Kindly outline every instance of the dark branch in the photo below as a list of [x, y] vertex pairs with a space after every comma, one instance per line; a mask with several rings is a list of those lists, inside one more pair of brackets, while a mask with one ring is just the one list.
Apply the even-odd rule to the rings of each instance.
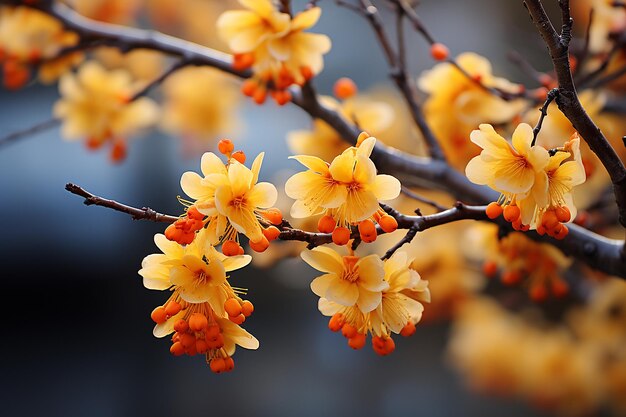
[[536, 126], [533, 130], [533, 138], [531, 146], [535, 145], [537, 137], [541, 129], [544, 119], [547, 115], [547, 110], [552, 101], [559, 95], [559, 91], [556, 87], [548, 92], [547, 97], [544, 103], [540, 109], [541, 114]]
[[31, 136], [58, 126], [60, 125], [60, 120], [55, 118], [34, 125], [29, 127], [22, 130], [12, 132], [5, 136], [0, 138], [0, 147], [16, 141], [21, 138]]

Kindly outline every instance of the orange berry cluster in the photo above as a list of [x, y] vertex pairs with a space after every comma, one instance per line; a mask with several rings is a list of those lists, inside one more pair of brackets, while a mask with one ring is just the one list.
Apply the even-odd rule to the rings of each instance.
[[530, 229], [530, 225], [526, 225], [522, 224], [521, 217], [521, 213], [520, 209], [517, 205], [513, 204], [507, 204], [503, 206], [496, 202], [492, 202], [487, 206], [486, 211], [487, 216], [491, 219], [494, 219], [502, 215], [506, 221], [511, 223], [514, 230], [519, 231], [527, 231]]
[[[328, 325], [329, 329], [334, 332], [341, 332], [344, 337], [348, 340], [348, 345], [355, 350], [360, 350], [366, 345], [366, 333], [360, 332], [354, 325], [347, 323], [343, 313], [335, 313], [330, 319]], [[373, 349], [379, 356], [385, 356], [391, 353], [395, 350], [395, 343], [390, 335], [385, 336], [372, 336], [372, 345]], [[416, 332], [416, 327], [412, 322], [408, 322], [403, 328], [400, 333], [403, 337], [408, 337], [412, 335]]]
[[234, 151], [234, 145], [232, 141], [228, 139], [223, 139], [218, 142], [218, 149], [220, 153], [221, 153], [229, 159], [234, 159], [240, 163], [244, 164], [246, 160], [246, 155], [242, 150]]
[[181, 218], [166, 228], [165, 235], [168, 240], [174, 241], [182, 245], [184, 245], [192, 243], [195, 237], [196, 232], [203, 228], [204, 224], [204, 215], [199, 212], [194, 206], [188, 207], [186, 218]]
[[0, 61], [2, 61], [3, 83], [4, 87], [10, 90], [17, 90], [23, 87], [30, 79], [30, 70], [27, 65], [15, 59], [3, 59], [0, 52]]
[[[268, 94], [272, 97], [277, 104], [281, 106], [291, 101], [292, 96], [288, 89], [292, 85], [296, 83], [296, 79], [289, 69], [283, 64], [278, 71], [266, 71], [258, 77], [247, 79], [242, 85], [242, 93], [247, 96], [252, 98], [254, 102], [260, 105], [266, 101]], [[248, 69], [254, 65], [255, 59], [252, 53], [234, 54], [233, 68], [240, 71]], [[312, 71], [309, 67], [300, 67], [300, 74], [305, 82], [311, 79], [314, 75]]]
[[541, 224], [538, 225], [536, 230], [538, 234], [542, 235], [546, 234], [558, 240], [562, 240], [568, 235], [569, 231], [568, 227], [564, 223], [571, 221], [571, 211], [565, 206], [561, 206], [554, 208], [550, 208], [543, 213], [541, 217]]
[[[390, 233], [398, 229], [398, 225], [397, 220], [393, 217], [380, 210], [371, 217], [375, 220], [367, 219], [360, 221], [357, 225], [360, 237], [363, 242], [368, 243], [374, 242], [377, 237], [377, 231], [375, 221], [385, 233]], [[332, 239], [335, 244], [341, 246], [345, 245], [349, 242], [351, 235], [351, 231], [348, 227], [342, 226], [338, 226], [336, 220], [330, 215], [325, 215], [318, 220], [318, 230], [323, 233], [332, 233]]]
[[175, 334], [172, 337], [172, 344], [169, 351], [175, 356], [180, 356], [184, 354], [191, 356], [199, 354], [205, 354], [211, 370], [216, 373], [228, 372], [234, 369], [234, 360], [226, 354], [222, 348], [224, 347], [224, 338], [220, 327], [215, 321], [209, 322], [209, 317], [202, 313], [196, 312], [189, 315], [187, 319], [179, 319], [174, 325]]
[[243, 300], [243, 301], [233, 297], [226, 300], [224, 304], [224, 308], [227, 313], [229, 317], [229, 320], [238, 325], [240, 325], [252, 314], [254, 310], [254, 306], [251, 302], [247, 300]]

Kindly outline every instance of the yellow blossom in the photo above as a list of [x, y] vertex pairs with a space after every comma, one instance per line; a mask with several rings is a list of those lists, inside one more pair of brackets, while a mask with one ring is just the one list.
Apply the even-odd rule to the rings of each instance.
[[140, 9], [142, 0], [67, 0], [76, 11], [80, 14], [93, 19], [110, 23], [129, 24], [133, 23], [136, 12]]
[[331, 249], [324, 247], [318, 247], [310, 251], [302, 252], [301, 256], [309, 265], [325, 274], [312, 281], [311, 286], [312, 291], [317, 295], [347, 307], [356, 305], [364, 314], [373, 310], [381, 303], [382, 291], [388, 288], [388, 284], [384, 279], [383, 263], [377, 255], [371, 255], [361, 258], [354, 256], [341, 256]]
[[[180, 135], [184, 138], [190, 137], [203, 141], [212, 140], [228, 131], [231, 135], [236, 125], [235, 119], [237, 100], [239, 96], [235, 85], [224, 75], [213, 69], [201, 67], [187, 67], [178, 71], [167, 79], [163, 86], [164, 97], [162, 126], [167, 131], [173, 134]], [[216, 98], [208, 100], [208, 96]]]
[[271, 183], [265, 182], [257, 183], [258, 177], [264, 154], [262, 153], [257, 156], [250, 169], [232, 158], [228, 168], [228, 184], [222, 185], [217, 188], [215, 194], [215, 203], [218, 213], [228, 218], [229, 223], [239, 232], [247, 236], [251, 242], [258, 242], [263, 238], [262, 229], [258, 219], [260, 209], [269, 208], [274, 204], [277, 198], [277, 190]]
[[61, 97], [54, 107], [54, 114], [63, 120], [62, 133], [68, 139], [88, 138], [88, 145], [92, 147], [98, 147], [108, 140], [123, 140], [154, 124], [157, 120], [158, 108], [151, 99], [144, 97], [128, 102], [136, 90], [128, 73], [122, 70], [106, 71], [102, 66], [95, 62], [87, 62], [81, 66], [76, 75], [69, 73], [62, 77], [59, 86]]
[[484, 85], [511, 93], [518, 93], [520, 86], [493, 75], [490, 62], [482, 56], [469, 52], [458, 55], [456, 61], [470, 77], [467, 76], [449, 63], [440, 63], [430, 70], [423, 73], [418, 81], [420, 89], [429, 94], [424, 104], [424, 112], [427, 120], [451, 164], [460, 169], [473, 157], [480, 151], [467, 139], [471, 131], [481, 123], [501, 124], [508, 122], [524, 108], [524, 100], [506, 101], [486, 90], [469, 77], [474, 78]]

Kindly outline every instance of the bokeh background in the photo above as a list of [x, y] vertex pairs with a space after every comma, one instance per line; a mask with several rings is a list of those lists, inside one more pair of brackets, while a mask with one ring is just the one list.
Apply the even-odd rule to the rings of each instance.
[[[104, 153], [90, 152], [78, 143], [63, 142], [57, 128], [20, 140], [0, 149], [0, 216], [2, 227], [0, 256], [4, 319], [1, 353], [0, 396], [4, 416], [168, 416], [172, 415], [339, 416], [423, 415], [432, 416], [538, 416], [543, 414], [515, 399], [474, 394], [446, 361], [445, 348], [450, 329], [446, 323], [420, 325], [414, 338], [397, 339], [397, 349], [391, 357], [379, 358], [369, 347], [354, 353], [340, 336], [327, 331], [327, 320], [317, 310], [317, 298], [307, 287], [317, 272], [292, 259], [268, 270], [248, 268], [237, 273], [237, 286], [248, 287], [257, 311], [245, 325], [262, 342], [258, 352], [238, 350], [235, 372], [214, 376], [199, 357], [172, 358], [167, 342], [153, 338], [150, 311], [165, 300], [164, 294], [145, 290], [137, 273], [142, 258], [156, 250], [151, 237], [165, 228], [160, 224], [132, 221], [128, 216], [101, 208], [83, 206], [80, 199], [64, 191], [65, 182], [76, 182], [94, 193], [137, 206], [146, 205], [163, 212], [179, 213], [179, 176], [185, 171], [199, 169], [199, 154], [190, 155], [176, 138], [156, 133], [131, 143], [127, 160], [119, 166], [112, 165]], [[540, 68], [547, 68], [547, 55], [520, 1], [478, 0], [423, 0], [419, 13], [439, 40], [446, 43], [455, 54], [469, 49], [491, 58], [498, 74], [523, 82], [526, 76], [505, 58], [508, 51], [517, 50]], [[334, 47], [326, 58], [326, 69], [315, 82], [321, 92], [329, 93], [337, 77], [351, 76], [363, 90], [387, 82], [387, 68], [369, 27], [354, 14], [323, 0], [324, 14], [315, 31], [330, 34]], [[232, 139], [250, 155], [267, 152], [261, 178], [268, 180], [281, 169], [298, 169], [296, 162], [289, 161], [284, 139], [287, 132], [310, 125], [309, 119], [295, 107], [257, 106], [246, 103], [240, 108], [241, 125]], [[0, 91], [0, 132], [4, 134], [50, 118], [51, 108], [58, 95], [55, 87], [30, 86], [17, 92]], [[407, 31], [412, 73], [418, 74], [432, 65], [425, 41]]]

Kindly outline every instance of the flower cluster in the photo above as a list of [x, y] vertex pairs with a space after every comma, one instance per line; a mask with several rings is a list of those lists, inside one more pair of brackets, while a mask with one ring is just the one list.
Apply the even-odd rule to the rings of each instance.
[[532, 128], [528, 124], [522, 123], [514, 131], [511, 145], [489, 125], [483, 124], [471, 134], [471, 140], [483, 149], [480, 155], [473, 158], [466, 167], [466, 176], [474, 183], [488, 186], [501, 193], [499, 200], [490, 204], [487, 208], [487, 215], [493, 219], [503, 214], [504, 218], [513, 224], [514, 229], [524, 231], [535, 228], [539, 234], [547, 234], [561, 240], [569, 233], [566, 225], [562, 224], [572, 220], [577, 215], [571, 194], [573, 188], [585, 181], [585, 172], [579, 152], [580, 140], [576, 134], [560, 148], [549, 151], [533, 142], [534, 137]]
[[76, 45], [79, 39], [76, 33], [65, 31], [60, 22], [46, 14], [27, 7], [19, 7], [1, 6], [0, 11], [0, 62], [2, 66], [4, 87], [11, 89], [18, 89], [25, 85], [30, 78], [30, 66], [37, 64], [40, 69], [40, 79], [45, 82], [52, 82], [61, 74], [82, 59], [80, 55], [75, 53], [58, 56], [62, 49]]
[[54, 107], [54, 114], [63, 121], [62, 133], [68, 139], [76, 139], [87, 138], [86, 145], [91, 149], [98, 149], [107, 143], [111, 143], [111, 159], [116, 162], [121, 161], [126, 156], [127, 138], [156, 123], [158, 115], [158, 108], [155, 102], [145, 96], [132, 101], [136, 89], [129, 74], [123, 70], [108, 71], [95, 61], [88, 61], [81, 66], [76, 74], [68, 73], [62, 76], [59, 86], [61, 97]]
[[318, 224], [318, 229], [324, 233], [332, 233], [333, 242], [339, 245], [347, 244], [351, 235], [350, 226], [357, 225], [363, 242], [373, 242], [377, 236], [376, 222], [384, 232], [393, 232], [398, 226], [396, 219], [386, 214], [379, 206], [379, 202], [396, 198], [400, 192], [400, 181], [389, 175], [377, 175], [375, 166], [369, 157], [377, 141], [363, 132], [359, 137], [356, 146], [347, 149], [333, 160], [330, 164], [317, 157], [302, 155], [292, 157], [309, 169], [296, 174], [289, 179], [285, 185], [287, 195], [296, 200], [291, 209], [291, 215], [296, 218], [307, 217], [324, 212]]
[[196, 239], [192, 244], [184, 246], [170, 240], [158, 233], [155, 237], [155, 243], [162, 253], [149, 255], [143, 260], [140, 272], [146, 288], [156, 290], [169, 290], [172, 294], [165, 303], [153, 310], [151, 317], [156, 324], [154, 331], [155, 336], [161, 338], [173, 333], [170, 351], [174, 356], [203, 354], [212, 371], [218, 373], [230, 371], [234, 366], [233, 356], [236, 345], [248, 349], [256, 349], [259, 344], [257, 340], [240, 326], [254, 310], [252, 303], [240, 297], [245, 291], [231, 286], [226, 273], [246, 266], [252, 259], [247, 255], [227, 257], [220, 253], [203, 238]]
[[330, 316], [329, 327], [333, 332], [341, 331], [353, 349], [360, 349], [364, 347], [368, 333], [372, 335], [372, 345], [375, 352], [382, 356], [389, 354], [395, 350], [395, 344], [391, 336], [393, 333], [408, 337], [416, 332], [415, 324], [420, 321], [423, 310], [422, 302], [430, 302], [430, 294], [427, 281], [422, 280], [417, 272], [409, 268], [411, 261], [404, 252], [396, 252], [389, 260], [383, 261], [376, 255], [369, 255], [361, 258], [353, 255], [342, 256], [330, 248], [320, 247], [307, 251], [301, 254], [304, 261], [314, 268], [325, 273], [312, 281], [311, 290], [320, 297], [319, 310], [326, 316]]
[[199, 230], [206, 230], [206, 239], [212, 245], [222, 244], [222, 253], [230, 256], [242, 254], [244, 249], [239, 245], [239, 232], [249, 239], [251, 248], [260, 253], [269, 247], [269, 242], [277, 238], [280, 231], [274, 226], [282, 224], [282, 215], [278, 209], [272, 207], [277, 198], [277, 190], [273, 184], [266, 182], [257, 182], [264, 155], [260, 153], [253, 162], [251, 168], [244, 166], [245, 154], [241, 151], [234, 152], [234, 144], [229, 140], [222, 140], [219, 144], [220, 151], [228, 158], [225, 164], [215, 153], [207, 152], [202, 156], [201, 165], [202, 176], [194, 172], [185, 172], [181, 178], [181, 188], [193, 200], [184, 202], [189, 206], [186, 215], [170, 226], [166, 231], [168, 238], [183, 244], [191, 243]]
[[330, 40], [326, 35], [303, 32], [316, 24], [321, 15], [321, 9], [315, 6], [292, 17], [288, 14], [281, 12], [271, 0], [238, 0], [247, 10], [227, 11], [220, 16], [217, 23], [219, 33], [234, 54], [234, 68], [241, 70], [251, 68], [254, 74], [253, 78], [245, 82], [242, 89], [245, 94], [253, 98], [256, 103], [260, 104], [264, 102], [269, 91], [276, 102], [281, 105], [290, 101], [291, 95], [287, 89], [292, 83], [302, 85], [323, 69], [323, 55], [329, 51], [331, 46]]

